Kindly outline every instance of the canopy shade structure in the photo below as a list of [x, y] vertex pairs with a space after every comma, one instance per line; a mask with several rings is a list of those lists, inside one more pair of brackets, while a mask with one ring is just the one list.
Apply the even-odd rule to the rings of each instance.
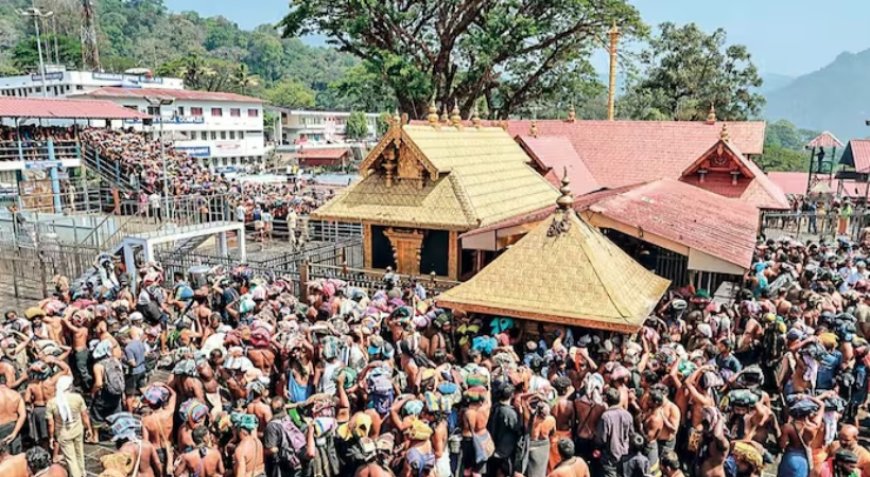
[[84, 119], [148, 119], [152, 116], [116, 104], [110, 101], [100, 100], [43, 99], [39, 98], [7, 98], [0, 98], [0, 118]]
[[562, 195], [557, 202], [560, 208], [468, 281], [442, 294], [436, 299], [439, 306], [470, 312], [474, 312], [627, 333], [637, 332], [667, 289], [670, 282], [648, 271], [606, 238], [602, 233], [579, 218], [574, 210], [567, 179], [563, 179]]

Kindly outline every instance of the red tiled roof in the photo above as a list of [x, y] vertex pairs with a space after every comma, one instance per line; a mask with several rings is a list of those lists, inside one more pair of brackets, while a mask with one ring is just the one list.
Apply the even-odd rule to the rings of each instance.
[[139, 112], [121, 106], [109, 101], [97, 100], [85, 100], [34, 98], [20, 98], [2, 97], [0, 101], [0, 118], [48, 118], [71, 119], [141, 119], [150, 117]]
[[[536, 124], [538, 137], [562, 136], [568, 139], [587, 166], [595, 179], [601, 186], [610, 188], [665, 178], [677, 179], [685, 169], [720, 139], [723, 123], [708, 124], [704, 122], [672, 121], [590, 121], [538, 120]], [[760, 155], [763, 151], [765, 123], [761, 121], [748, 122], [727, 122], [732, 145], [749, 155]], [[508, 120], [508, 130], [513, 136], [530, 134], [531, 120]]]
[[839, 163], [853, 166], [856, 172], [862, 173], [866, 173], [870, 172], [870, 139], [858, 140], [854, 139], [849, 142]]
[[745, 202], [724, 198], [718, 195], [672, 179], [662, 179], [642, 185], [598, 201], [589, 207], [590, 212], [600, 213], [613, 220], [677, 242], [743, 268], [750, 266], [755, 245], [758, 216], [757, 208]]
[[178, 100], [229, 102], [262, 103], [262, 99], [232, 93], [174, 89], [140, 88], [104, 87], [79, 95], [82, 96], [101, 98], [133, 98], [140, 99], [144, 97], [170, 98]]
[[[783, 192], [791, 195], [802, 196], [806, 193], [808, 178], [808, 173], [804, 172], [771, 172], [767, 174], [771, 181], [780, 187]], [[850, 179], [840, 181], [838, 178], [823, 178], [822, 182], [834, 193], [838, 192], [839, 184], [842, 181], [842, 194], [847, 197], [854, 198], [864, 197], [867, 192], [868, 183], [855, 181]]]
[[583, 195], [601, 188], [586, 165], [577, 153], [568, 139], [564, 137], [536, 137], [523, 135], [516, 137], [520, 144], [537, 164], [541, 170], [545, 171], [545, 178], [556, 187], [560, 187], [563, 174], [567, 171], [573, 193], [578, 196]]
[[350, 151], [346, 148], [319, 148], [313, 149], [303, 148], [299, 153], [299, 157], [307, 159], [340, 159]]
[[842, 148], [844, 144], [829, 131], [824, 131], [806, 144], [806, 148], [822, 147], [825, 148], [835, 148], [833, 147]]

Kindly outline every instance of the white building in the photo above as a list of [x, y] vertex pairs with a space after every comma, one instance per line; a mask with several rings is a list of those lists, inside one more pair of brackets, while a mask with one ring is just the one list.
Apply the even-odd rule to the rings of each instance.
[[[351, 112], [329, 111], [299, 110], [277, 107], [272, 107], [275, 111], [280, 113], [281, 120], [277, 124], [276, 136], [280, 138], [280, 143], [285, 145], [302, 144], [306, 143], [315, 144], [344, 143], [346, 123]], [[365, 113], [369, 131], [369, 141], [377, 138], [377, 120], [379, 113]]]
[[[57, 67], [47, 66], [44, 82], [42, 74], [34, 74], [4, 77], [0, 77], [0, 96], [17, 97], [65, 97], [71, 95], [86, 93], [104, 87], [118, 86], [131, 87], [145, 87], [153, 89], [184, 89], [183, 80], [176, 78], [155, 77], [145, 74], [124, 74], [78, 71], [68, 71], [63, 67]], [[45, 87], [48, 95], [43, 95], [43, 87]]]
[[[262, 161], [266, 149], [263, 130], [263, 103], [260, 99], [232, 93], [210, 92], [176, 89], [136, 88], [104, 87], [74, 97], [108, 100], [155, 117], [153, 123], [149, 125], [137, 120], [124, 121], [123, 126], [159, 135], [161, 130], [165, 138], [174, 140], [176, 149], [203, 160], [204, 164], [214, 167], [249, 164]], [[171, 104], [160, 106], [154, 104], [162, 100]]]

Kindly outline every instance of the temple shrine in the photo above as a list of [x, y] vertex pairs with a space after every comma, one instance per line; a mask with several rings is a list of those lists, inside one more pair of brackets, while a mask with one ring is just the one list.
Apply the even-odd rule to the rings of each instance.
[[397, 117], [393, 119], [390, 129], [360, 165], [361, 180], [315, 211], [314, 218], [363, 224], [364, 235], [364, 261], [366, 268], [384, 269], [391, 267], [404, 274], [434, 274], [456, 279], [480, 268], [479, 257], [472, 253], [462, 253], [459, 238], [460, 234], [545, 207], [558, 197], [558, 191], [532, 167], [530, 158], [502, 127], [484, 126], [476, 114], [468, 124], [464, 124], [455, 108], [447, 123], [440, 121], [434, 103], [430, 108], [427, 123], [412, 125]]

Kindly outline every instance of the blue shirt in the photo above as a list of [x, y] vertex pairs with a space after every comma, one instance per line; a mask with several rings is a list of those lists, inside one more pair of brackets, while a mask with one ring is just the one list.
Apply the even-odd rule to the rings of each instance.
[[816, 383], [816, 388], [820, 390], [830, 390], [834, 388], [835, 384], [835, 378], [843, 359], [841, 352], [837, 350], [833, 350], [822, 357], [820, 360]]
[[125, 347], [125, 357], [128, 363], [136, 362], [135, 366], [132, 366], [131, 373], [135, 375], [144, 373], [146, 371], [145, 362], [145, 347], [141, 340], [136, 339], [129, 342]]

